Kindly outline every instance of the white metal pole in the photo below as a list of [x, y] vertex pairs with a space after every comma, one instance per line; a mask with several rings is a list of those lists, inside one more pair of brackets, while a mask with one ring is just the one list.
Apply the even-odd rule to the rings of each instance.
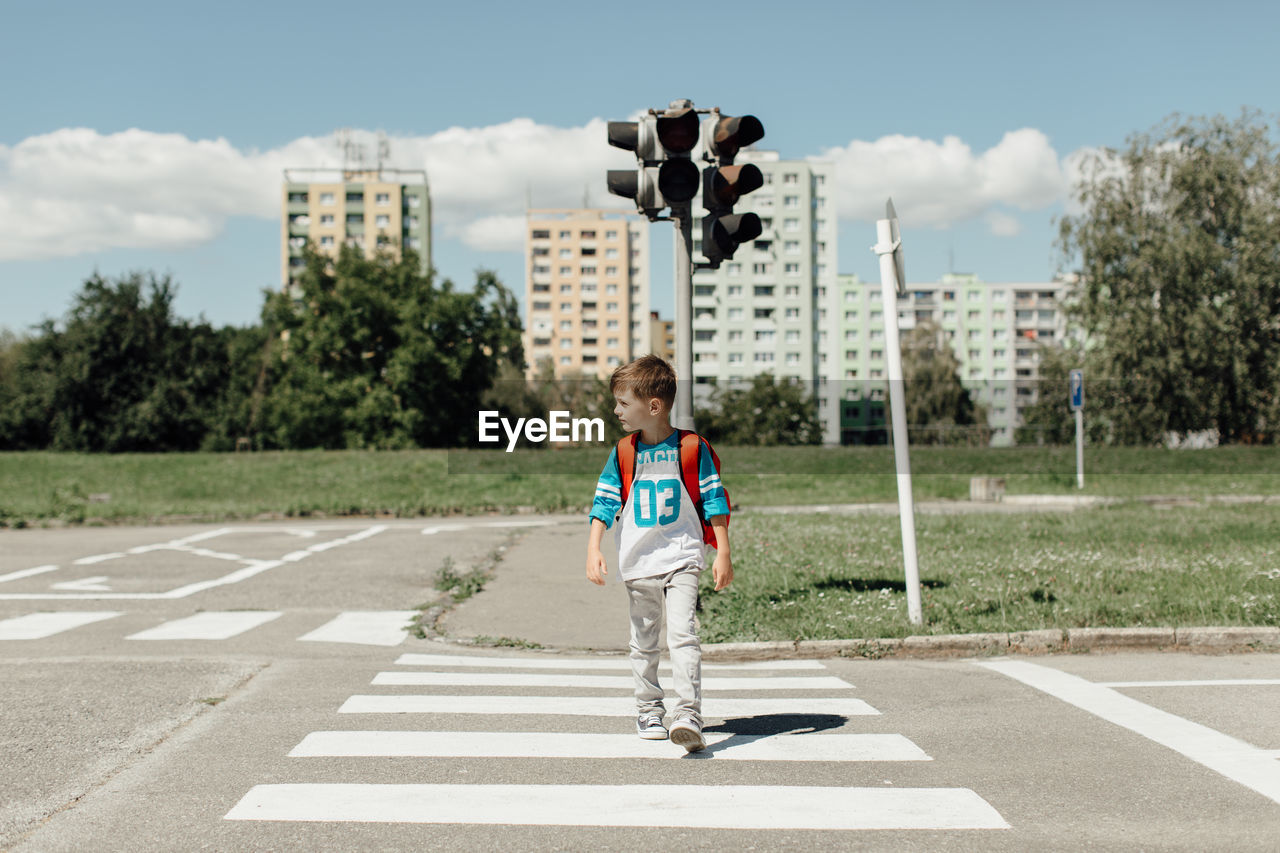
[[890, 219], [877, 220], [877, 244], [873, 249], [879, 256], [890, 388], [890, 400], [900, 519], [902, 536], [909, 621], [913, 624], [923, 624], [914, 521], [914, 509], [911, 477], [897, 306], [897, 287]]
[[694, 430], [693, 404], [692, 291], [692, 206], [686, 205], [680, 208], [673, 206], [671, 215], [675, 226], [675, 248], [676, 356], [677, 388], [674, 417], [674, 425], [677, 429]]
[[1083, 414], [1082, 409], [1076, 409], [1074, 413], [1075, 417], [1076, 437], [1077, 486], [1079, 490], [1084, 488], [1083, 453]]

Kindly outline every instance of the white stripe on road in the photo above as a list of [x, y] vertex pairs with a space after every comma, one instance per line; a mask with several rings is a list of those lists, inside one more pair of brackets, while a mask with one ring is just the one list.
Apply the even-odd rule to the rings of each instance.
[[[544, 715], [631, 717], [636, 716], [636, 705], [633, 697], [571, 697], [503, 695], [420, 695], [388, 694], [384, 695], [355, 695], [346, 700], [338, 713], [410, 713]], [[748, 699], [716, 699], [703, 702], [703, 716], [719, 719], [768, 715], [814, 715], [857, 716], [880, 715], [878, 711], [863, 701], [855, 698], [787, 698], [767, 699], [752, 698]]]
[[105, 561], [121, 558], [126, 555], [121, 552], [112, 552], [114, 553], [101, 554], [77, 559], [73, 561], [75, 565], [90, 565]]
[[275, 784], [254, 786], [224, 818], [229, 820], [328, 821], [419, 823], [676, 827], [691, 828], [823, 830], [966, 829], [1005, 829], [1010, 826], [983, 798], [965, 788], [878, 788], [775, 786], [384, 784]]
[[1097, 686], [1116, 688], [1162, 687], [1236, 686], [1269, 686], [1280, 685], [1280, 679], [1220, 679], [1218, 680], [1144, 681], [1116, 682], [1096, 682]]
[[0, 640], [15, 640], [40, 639], [92, 623], [113, 618], [122, 614], [118, 612], [103, 611], [85, 612], [66, 611], [53, 613], [35, 613], [0, 621]]
[[[570, 758], [680, 759], [686, 756], [685, 750], [666, 741], [647, 741], [630, 734], [611, 734], [425, 731], [323, 731], [310, 733], [288, 755], [296, 757]], [[907, 738], [899, 734], [829, 734], [754, 736], [709, 732], [704, 735], [709, 748], [690, 757], [741, 760], [784, 761], [928, 761], [932, 759]]]
[[[397, 671], [378, 673], [371, 683], [378, 686], [443, 686], [552, 687], [612, 689], [634, 689], [635, 683], [633, 676], [605, 676], [601, 675], [468, 672], [413, 672]], [[713, 677], [702, 680], [702, 688], [704, 692], [739, 690], [851, 690], [853, 685], [835, 676], [761, 677]]]
[[[493, 657], [407, 653], [401, 655], [394, 663], [405, 666], [534, 669], [580, 669], [630, 672], [630, 660], [625, 657], [571, 658], [551, 657], [536, 658]], [[826, 668], [819, 660], [799, 659], [730, 664], [702, 663], [702, 671], [797, 670], [820, 670]], [[670, 669], [669, 661], [663, 660], [660, 667]]]
[[418, 615], [416, 611], [349, 611], [342, 613], [324, 625], [298, 638], [300, 641], [344, 643], [386, 646], [398, 645], [407, 637], [409, 623]]
[[130, 635], [125, 639], [134, 640], [220, 640], [230, 638], [280, 617], [283, 613], [274, 611], [258, 612], [244, 612], [236, 611], [216, 612], [200, 613], [184, 618], [166, 622], [156, 627]]
[[46, 565], [28, 569], [15, 571], [4, 575], [0, 575], [0, 583], [16, 580], [48, 572], [57, 570], [59, 566], [53, 565]]
[[979, 663], [979, 665], [1003, 674], [1171, 749], [1212, 770], [1280, 804], [1280, 766], [1266, 751], [1210, 728], [1140, 702], [1099, 684], [1049, 667], [1019, 661], [1000, 660]]

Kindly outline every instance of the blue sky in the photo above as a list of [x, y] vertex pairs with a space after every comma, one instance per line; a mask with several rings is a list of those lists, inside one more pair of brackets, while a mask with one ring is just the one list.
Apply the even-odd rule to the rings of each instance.
[[[1150, 128], [1170, 113], [1235, 115], [1246, 105], [1272, 113], [1280, 79], [1272, 42], [1280, 27], [1280, 7], [1268, 3], [776, 2], [686, 5], [551, 1], [539, 3], [385, 2], [369, 13], [356, 4], [229, 2], [195, 8], [173, 3], [24, 3], [8, 7], [0, 55], [4, 94], [0, 125], [0, 236], [0, 325], [16, 330], [64, 313], [86, 275], [144, 269], [171, 273], [180, 286], [178, 313], [219, 323], [251, 323], [279, 274], [278, 169], [332, 156], [335, 128], [387, 132], [397, 166], [427, 168], [437, 206], [435, 263], [442, 275], [467, 285], [477, 267], [491, 267], [521, 293], [524, 261], [510, 231], [529, 192], [536, 206], [605, 201], [603, 169], [628, 166], [628, 154], [608, 149], [599, 123], [680, 97], [762, 118], [767, 147], [790, 159], [830, 154], [841, 169], [839, 269], [876, 279], [873, 214], [892, 191], [901, 216], [910, 279], [930, 281], [953, 267], [993, 281], [1044, 280], [1056, 269], [1053, 240], [1074, 153], [1123, 144], [1128, 134]], [[654, 227], [654, 308], [671, 315], [670, 226]]]

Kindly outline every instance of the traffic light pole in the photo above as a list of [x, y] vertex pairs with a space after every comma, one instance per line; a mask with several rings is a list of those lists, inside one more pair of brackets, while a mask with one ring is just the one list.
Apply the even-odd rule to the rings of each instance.
[[675, 226], [675, 245], [676, 361], [677, 383], [674, 424], [677, 429], [694, 430], [693, 403], [693, 364], [692, 253], [692, 208], [690, 204], [672, 205], [671, 218]]

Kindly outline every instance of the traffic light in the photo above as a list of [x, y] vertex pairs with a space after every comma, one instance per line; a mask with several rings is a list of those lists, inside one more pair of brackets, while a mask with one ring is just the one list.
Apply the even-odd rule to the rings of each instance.
[[698, 169], [690, 159], [690, 153], [699, 141], [700, 125], [697, 115], [692, 106], [674, 106], [663, 113], [648, 115], [636, 122], [608, 122], [608, 144], [635, 153], [639, 163], [636, 170], [608, 170], [607, 183], [609, 192], [635, 200], [637, 208], [652, 218], [663, 208], [690, 202], [697, 193], [699, 181]]
[[762, 223], [755, 213], [734, 214], [733, 207], [741, 197], [763, 186], [763, 174], [754, 164], [734, 165], [733, 161], [740, 149], [764, 137], [763, 127], [758, 119], [750, 115], [738, 117], [723, 116], [716, 112], [702, 123], [701, 132], [704, 159], [712, 163], [703, 170], [703, 205], [708, 213], [703, 218], [702, 250], [710, 268], [718, 268], [722, 261], [733, 257], [738, 245], [755, 239], [762, 234]]

